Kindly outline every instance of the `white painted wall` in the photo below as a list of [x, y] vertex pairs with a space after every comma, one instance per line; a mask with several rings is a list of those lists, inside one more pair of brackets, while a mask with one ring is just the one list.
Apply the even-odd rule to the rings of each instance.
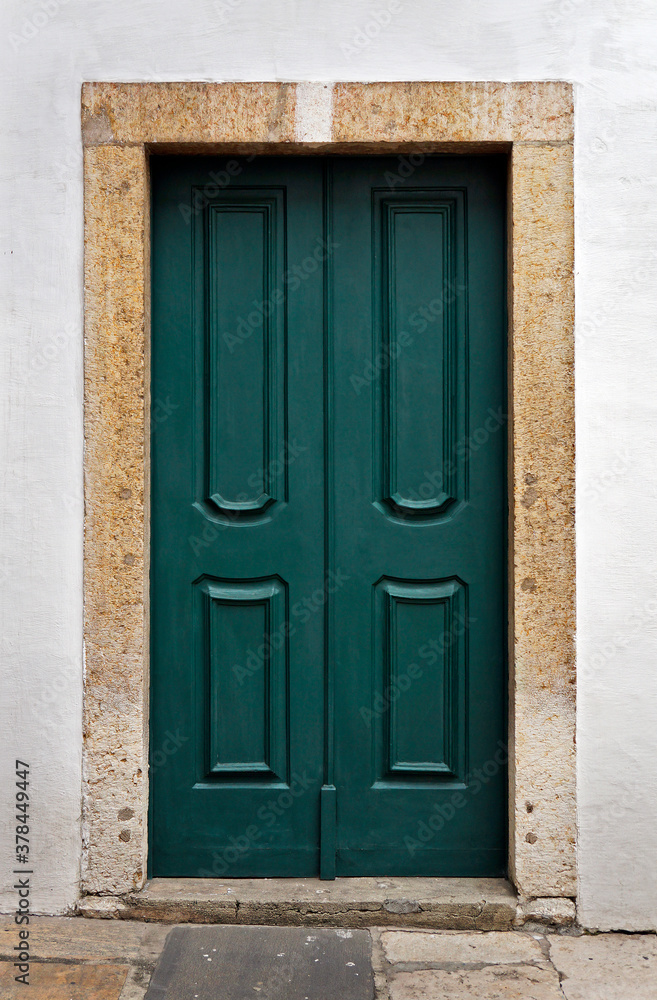
[[[42, 911], [61, 912], [76, 899], [80, 848], [82, 645], [82, 182], [79, 115], [82, 80], [360, 80], [389, 79], [570, 80], [576, 84], [576, 231], [578, 482], [578, 718], [581, 917], [592, 928], [657, 928], [657, 50], [657, 7], [653, 0], [531, 0], [258, 0], [3, 0], [0, 33], [4, 77], [1, 162], [3, 285], [1, 483], [2, 555], [0, 563], [2, 663], [2, 787], [9, 789], [15, 756], [31, 761], [35, 905]], [[0, 862], [4, 877], [12, 868], [13, 811], [4, 790], [1, 809]], [[9, 877], [0, 904], [8, 910], [15, 904]]]

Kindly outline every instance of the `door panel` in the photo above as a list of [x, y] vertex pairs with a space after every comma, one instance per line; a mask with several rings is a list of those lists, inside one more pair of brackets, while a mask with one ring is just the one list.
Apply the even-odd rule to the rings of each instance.
[[[464, 620], [465, 589], [461, 583], [454, 581], [430, 584], [402, 583], [384, 579], [375, 586], [373, 664], [382, 671], [373, 684], [375, 713], [367, 706], [359, 713], [370, 729], [375, 716], [382, 721], [375, 729], [377, 773], [409, 776], [437, 774], [454, 778], [464, 773], [466, 738], [463, 704], [465, 689], [465, 648], [458, 622]], [[418, 647], [426, 648], [432, 663], [423, 662], [418, 655]], [[453, 633], [456, 640], [448, 645], [435, 639]]]
[[[275, 460], [283, 444], [287, 408], [285, 370], [285, 310], [282, 296], [286, 241], [286, 218], [284, 189], [260, 191], [232, 192], [215, 197], [206, 210], [205, 226], [195, 226], [197, 260], [202, 262], [203, 288], [198, 290], [198, 301], [207, 295], [207, 320], [206, 419], [207, 423], [205, 504], [226, 515], [262, 511], [277, 499], [285, 499], [285, 466]], [[280, 302], [274, 294], [281, 290]]]
[[[153, 295], [152, 400], [169, 400], [170, 417], [152, 427], [152, 803], [151, 818], [152, 870], [159, 875], [311, 875], [317, 873], [319, 852], [318, 804], [323, 765], [324, 622], [321, 607], [308, 610], [301, 602], [324, 587], [323, 268], [303, 270], [303, 281], [290, 270], [313, 257], [323, 233], [322, 163], [297, 160], [241, 162], [233, 183], [222, 189], [214, 180], [233, 161], [153, 159]], [[167, 756], [168, 734], [174, 735], [175, 752]]]
[[[333, 363], [332, 452], [335, 481], [332, 558], [350, 577], [334, 598], [332, 639], [335, 692], [335, 784], [337, 791], [337, 874], [501, 875], [505, 866], [505, 775], [503, 766], [504, 717], [506, 498], [505, 484], [504, 165], [480, 159], [427, 159], [411, 178], [389, 190], [382, 182], [392, 163], [336, 160], [333, 171], [333, 238], [340, 247], [332, 269]], [[476, 786], [471, 774], [484, 767], [488, 772]]]
[[167, 419], [152, 426], [152, 572], [151, 871], [157, 875], [316, 875], [343, 874], [497, 875], [503, 873], [506, 855], [504, 762], [506, 493], [505, 458], [504, 163], [501, 158], [427, 158], [403, 181], [397, 158], [262, 158], [242, 160], [153, 159], [153, 295], [152, 400], [166, 402]]
[[[372, 189], [374, 333], [375, 340], [373, 365], [380, 378], [375, 436], [380, 449], [380, 501], [399, 517], [436, 515], [446, 509], [455, 498], [454, 449], [464, 430], [463, 378], [466, 338], [464, 301], [457, 291], [463, 286], [465, 271], [464, 191], [413, 189], [395, 194]], [[445, 469], [454, 463], [454, 473], [425, 481], [424, 469]], [[351, 380], [355, 392], [364, 389], [356, 378]]]
[[287, 760], [289, 697], [287, 648], [278, 643], [254, 670], [248, 663], [249, 651], [258, 649], [266, 635], [280, 635], [285, 619], [286, 589], [279, 579], [272, 578], [258, 583], [233, 582], [227, 586], [206, 580], [197, 585], [201, 598], [201, 617], [196, 630], [203, 642], [197, 662], [208, 666], [207, 676], [200, 678], [198, 689], [200, 697], [199, 713], [208, 713], [203, 725], [208, 737], [208, 756], [203, 766], [206, 773], [239, 779], [249, 775], [255, 778], [264, 776], [280, 782], [288, 782]]

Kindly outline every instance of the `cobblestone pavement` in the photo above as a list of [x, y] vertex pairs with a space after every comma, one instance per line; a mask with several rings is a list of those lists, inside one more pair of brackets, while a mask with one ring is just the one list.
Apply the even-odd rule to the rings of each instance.
[[[471, 932], [370, 928], [377, 1000], [458, 1000], [466, 997], [481, 1000], [655, 1000], [657, 996], [657, 936], [653, 934], [587, 934], [532, 931]], [[11, 916], [0, 917], [0, 995], [7, 1000], [29, 996], [33, 1000], [143, 1000], [153, 969], [172, 925], [131, 921], [54, 917], [32, 917], [30, 925], [30, 991], [14, 981], [18, 929]], [[283, 994], [267, 1000], [287, 1000]]]

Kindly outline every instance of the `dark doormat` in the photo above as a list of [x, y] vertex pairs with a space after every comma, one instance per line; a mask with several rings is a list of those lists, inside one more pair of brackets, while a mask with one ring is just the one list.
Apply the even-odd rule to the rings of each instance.
[[144, 1000], [287, 1000], [373, 1000], [370, 935], [364, 930], [257, 926], [205, 925], [198, 927], [177, 927], [170, 931]]

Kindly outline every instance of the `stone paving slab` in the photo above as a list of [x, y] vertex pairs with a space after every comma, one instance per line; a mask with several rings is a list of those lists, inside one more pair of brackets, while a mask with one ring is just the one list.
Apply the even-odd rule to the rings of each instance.
[[31, 1000], [92, 1000], [118, 1000], [130, 968], [126, 965], [110, 964], [39, 962], [30, 962], [29, 986], [15, 981], [16, 970], [11, 962], [2, 961], [0, 965], [0, 996], [5, 1000], [23, 1000], [27, 997]]
[[[154, 965], [162, 950], [170, 926], [132, 921], [105, 921], [101, 924], [76, 917], [41, 917], [31, 917], [30, 930], [30, 951], [33, 958], [59, 958], [71, 960], [95, 960], [127, 962], [137, 961]], [[0, 916], [0, 957], [10, 957], [17, 940], [17, 927], [12, 916]]]
[[[366, 930], [298, 928], [294, 932], [307, 936], [322, 934], [362, 934], [371, 941], [378, 1000], [454, 1000], [463, 996], [480, 1000], [602, 1000], [657, 1000], [657, 934], [590, 934], [547, 933], [546, 929], [482, 932], [417, 929], [407, 927], [371, 926]], [[13, 948], [17, 941], [17, 929], [12, 916], [0, 917], [0, 998], [29, 997], [40, 1000], [143, 1000], [154, 968], [172, 925], [126, 920], [85, 920], [80, 917], [32, 917], [30, 922], [31, 988], [14, 983]], [[245, 927], [187, 925], [191, 931], [246, 931]], [[262, 987], [243, 994], [264, 999]], [[560, 975], [561, 992], [554, 991]], [[261, 926], [250, 929], [261, 932], [268, 930]], [[279, 927], [273, 929], [284, 933], [290, 928]]]
[[[133, 921], [91, 921], [76, 917], [60, 917], [32, 916], [30, 922], [30, 953], [32, 960], [30, 982], [49, 990], [44, 996], [67, 1000], [76, 995], [65, 985], [54, 978], [61, 965], [70, 970], [76, 963], [94, 965], [97, 982], [89, 987], [89, 979], [94, 971], [81, 971], [83, 987], [89, 991], [82, 996], [107, 1000], [100, 988], [106, 986], [110, 991], [108, 997], [117, 997], [121, 1000], [143, 1000], [151, 975], [171, 926]], [[0, 959], [13, 959], [13, 950], [18, 939], [17, 928], [12, 915], [0, 916]], [[117, 993], [112, 966], [125, 967], [127, 972], [122, 989]], [[15, 995], [42, 1000], [35, 987]], [[13, 997], [3, 982], [0, 997]]]
[[553, 969], [522, 965], [503, 965], [478, 970], [402, 972], [393, 976], [390, 985], [390, 1000], [467, 1000], [528, 1000], [564, 1000], [560, 989], [558, 975]]
[[146, 995], [146, 1000], [227, 1000], [237, 1000], [260, 995], [268, 1000], [373, 1000], [373, 981], [371, 963], [371, 940], [367, 931], [335, 929], [310, 929], [287, 927], [204, 926], [200, 927], [174, 928], [169, 935]]
[[545, 961], [545, 956], [537, 940], [526, 934], [502, 932], [454, 932], [446, 931], [435, 933], [416, 931], [382, 931], [381, 940], [385, 957], [389, 963], [419, 964], [423, 966], [453, 964], [479, 964], [490, 965]]
[[657, 936], [653, 934], [622, 934], [618, 933], [572, 937], [553, 935], [549, 936], [550, 960], [560, 974], [562, 981], [562, 991], [567, 1000], [657, 1000]]

